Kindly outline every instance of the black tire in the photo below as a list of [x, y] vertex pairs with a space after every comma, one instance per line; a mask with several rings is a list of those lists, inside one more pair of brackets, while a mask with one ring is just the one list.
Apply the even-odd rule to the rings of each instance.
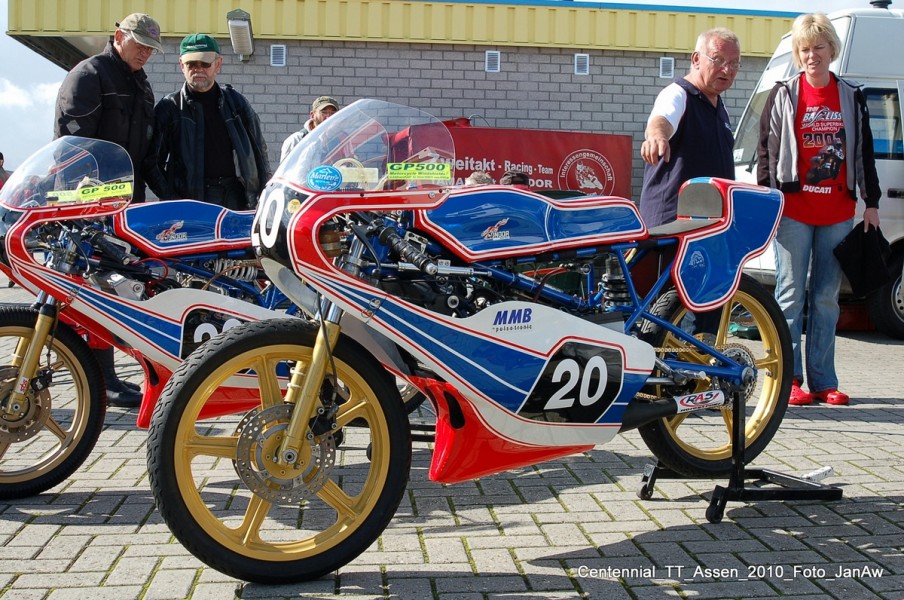
[[405, 413], [409, 415], [413, 413], [425, 402], [427, 398], [425, 394], [412, 385], [401, 381], [398, 385], [400, 394], [404, 404]]
[[[729, 318], [721, 321], [715, 344], [729, 348], [738, 356], [747, 356], [757, 366], [757, 383], [746, 391], [746, 439], [745, 462], [751, 462], [765, 449], [779, 428], [787, 408], [792, 380], [793, 358], [789, 331], [783, 315], [773, 295], [746, 274], [741, 280], [738, 290], [726, 307]], [[639, 428], [640, 435], [653, 454], [668, 468], [684, 476], [709, 478], [729, 475], [732, 466], [731, 445], [732, 413], [730, 407], [683, 414], [649, 423]], [[653, 323], [645, 322], [642, 328], [642, 337], [657, 348], [657, 356], [674, 356], [675, 347], [684, 349], [681, 355], [682, 360], [704, 364], [709, 358]], [[687, 312], [673, 288], [658, 299], [651, 312], [672, 323], [680, 323]], [[656, 386], [652, 395], [663, 397], [699, 392], [711, 388], [709, 379], [678, 388]]]
[[[249, 322], [211, 340], [193, 353], [172, 375], [154, 411], [148, 439], [148, 464], [151, 486], [160, 514], [178, 539], [192, 554], [213, 568], [234, 577], [260, 583], [288, 583], [315, 579], [352, 561], [378, 538], [393, 516], [405, 492], [411, 463], [411, 432], [394, 379], [357, 343], [342, 335], [332, 355], [339, 385], [323, 385], [323, 389], [337, 389], [343, 398], [334, 420], [345, 438], [337, 449], [331, 431], [311, 432], [312, 436], [299, 451], [302, 468], [280, 466], [256, 457], [273, 454], [293, 408], [281, 401], [280, 382], [285, 383], [284, 373], [276, 374], [289, 361], [309, 362], [317, 332], [315, 325], [299, 318]], [[237, 373], [243, 373], [247, 381], [250, 368], [259, 375], [250, 381], [267, 401], [245, 415], [210, 418], [199, 413], [210, 394]], [[235, 529], [253, 511], [255, 515], [245, 533]]]
[[[68, 326], [59, 322], [56, 331], [41, 354], [39, 369], [44, 369], [50, 364], [50, 385], [38, 392], [32, 386], [28, 391], [25, 405], [14, 415], [0, 415], [0, 499], [7, 500], [29, 497], [43, 492], [63, 482], [82, 465], [92, 451], [103, 428], [106, 407], [103, 381], [99, 366], [86, 342]], [[7, 408], [10, 394], [15, 384], [19, 361], [13, 358], [16, 348], [31, 342], [38, 313], [30, 307], [0, 307], [0, 399]]]
[[904, 291], [902, 291], [902, 269], [904, 265], [904, 249], [899, 249], [892, 259], [890, 268], [894, 278], [893, 280], [867, 297], [867, 305], [871, 319], [878, 330], [891, 337], [904, 340]]

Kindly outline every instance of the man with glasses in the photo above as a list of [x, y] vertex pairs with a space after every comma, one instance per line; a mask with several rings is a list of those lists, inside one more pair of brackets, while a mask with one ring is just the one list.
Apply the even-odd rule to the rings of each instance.
[[160, 25], [147, 14], [134, 13], [121, 20], [105, 50], [81, 62], [68, 73], [59, 89], [55, 112], [54, 138], [69, 135], [106, 140], [119, 144], [128, 152], [135, 167], [133, 202], [143, 202], [145, 198], [145, 177], [153, 167], [154, 161], [151, 152], [154, 118], [154, 95], [143, 68], [152, 55], [163, 51], [160, 39]]
[[677, 218], [677, 200], [679, 188], [686, 180], [696, 177], [719, 177], [734, 180], [733, 135], [729, 117], [720, 95], [731, 87], [740, 68], [740, 42], [734, 33], [723, 27], [704, 32], [698, 37], [689, 72], [662, 90], [657, 97], [647, 123], [640, 154], [645, 163], [643, 185], [640, 198], [640, 213], [649, 228], [673, 221]]
[[154, 192], [162, 199], [190, 198], [215, 204], [235, 210], [255, 209], [259, 196], [272, 174], [259, 118], [246, 99], [229, 85], [220, 86], [216, 81], [223, 62], [218, 43], [211, 36], [199, 33], [186, 36], [180, 44], [180, 65], [185, 81], [181, 89], [169, 94], [158, 102], [155, 109], [156, 123], [154, 145], [161, 177], [155, 177]]
[[[160, 39], [160, 25], [147, 14], [134, 13], [121, 20], [104, 51], [79, 63], [65, 77], [58, 94], [55, 113], [54, 138], [69, 135], [106, 140], [119, 144], [128, 152], [134, 165], [133, 202], [143, 202], [145, 198], [145, 178], [152, 178], [155, 162], [152, 150], [155, 98], [143, 68], [152, 55], [163, 51]], [[89, 342], [100, 365], [105, 382], [108, 405], [129, 408], [139, 407], [142, 396], [140, 387], [130, 382], [120, 380], [115, 371], [113, 347], [91, 337]]]
[[[740, 68], [740, 43], [735, 33], [723, 28], [715, 28], [699, 35], [691, 59], [691, 71], [662, 90], [657, 97], [648, 120], [641, 152], [645, 165], [639, 209], [644, 222], [651, 228], [677, 220], [678, 190], [684, 182], [694, 177], [717, 177], [734, 180], [733, 137], [729, 116], [720, 95], [731, 87]], [[681, 327], [708, 343], [714, 343], [722, 311], [717, 309], [713, 311], [689, 314]]]

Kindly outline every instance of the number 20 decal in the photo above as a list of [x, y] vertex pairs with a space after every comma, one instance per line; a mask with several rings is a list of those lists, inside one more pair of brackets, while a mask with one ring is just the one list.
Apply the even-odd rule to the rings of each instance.
[[557, 410], [574, 406], [576, 400], [583, 406], [590, 406], [602, 398], [607, 382], [607, 370], [606, 361], [599, 355], [590, 358], [584, 368], [574, 359], [564, 359], [554, 369], [552, 382], [564, 382], [563, 386], [552, 395], [543, 410]]
[[596, 423], [622, 391], [624, 354], [619, 348], [598, 346], [576, 342], [567, 342], [547, 362], [534, 387], [518, 413], [522, 417], [539, 421], [583, 423]]
[[278, 235], [281, 216], [284, 212], [286, 203], [284, 190], [281, 186], [272, 188], [266, 192], [256, 213], [252, 225], [251, 241], [253, 245], [270, 249], [274, 247]]

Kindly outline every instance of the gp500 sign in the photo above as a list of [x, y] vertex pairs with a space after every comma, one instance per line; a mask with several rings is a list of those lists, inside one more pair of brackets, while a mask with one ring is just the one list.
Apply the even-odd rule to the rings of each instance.
[[388, 163], [388, 178], [391, 180], [432, 180], [451, 181], [452, 177], [451, 166], [447, 163]]

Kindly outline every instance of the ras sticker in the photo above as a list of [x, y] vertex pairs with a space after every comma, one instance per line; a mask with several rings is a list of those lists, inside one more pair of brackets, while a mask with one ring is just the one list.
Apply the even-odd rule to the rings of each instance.
[[709, 390], [709, 391], [686, 395], [674, 398], [678, 406], [678, 414], [710, 407], [719, 407], [724, 406], [725, 402], [724, 393], [720, 390]]

